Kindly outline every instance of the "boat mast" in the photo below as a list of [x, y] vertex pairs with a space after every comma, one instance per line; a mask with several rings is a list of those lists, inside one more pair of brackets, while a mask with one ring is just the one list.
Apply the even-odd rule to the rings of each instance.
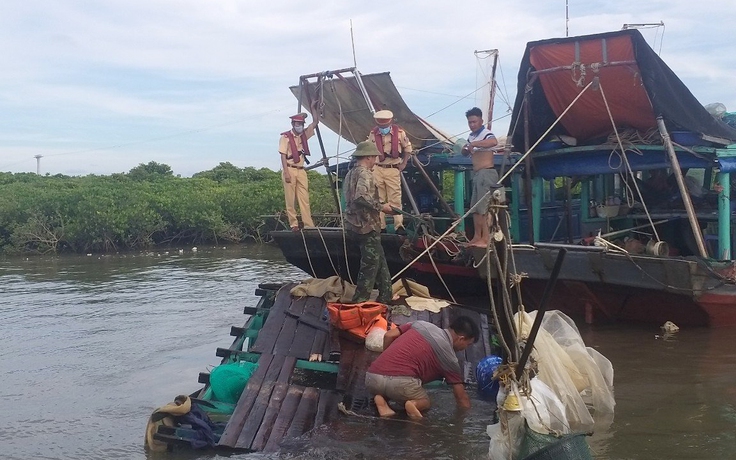
[[477, 59], [485, 59], [491, 55], [493, 58], [492, 68], [490, 78], [488, 83], [490, 86], [490, 92], [489, 90], [490, 98], [486, 112], [487, 118], [487, 128], [491, 130], [493, 118], [493, 113], [496, 90], [496, 84], [495, 77], [498, 59], [498, 49], [490, 49], [486, 50], [479, 50], [473, 51]]

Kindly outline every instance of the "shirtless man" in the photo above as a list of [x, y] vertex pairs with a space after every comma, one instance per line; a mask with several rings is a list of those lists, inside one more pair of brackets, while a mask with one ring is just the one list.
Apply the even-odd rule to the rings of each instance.
[[471, 208], [473, 212], [474, 234], [468, 245], [486, 247], [489, 241], [489, 228], [487, 216], [487, 210], [490, 199], [490, 192], [493, 186], [498, 183], [498, 174], [494, 167], [494, 148], [498, 143], [496, 137], [484, 124], [482, 110], [474, 106], [465, 113], [470, 131], [467, 144], [462, 148], [462, 154], [472, 158], [473, 172], [472, 180], [473, 186], [471, 201]]

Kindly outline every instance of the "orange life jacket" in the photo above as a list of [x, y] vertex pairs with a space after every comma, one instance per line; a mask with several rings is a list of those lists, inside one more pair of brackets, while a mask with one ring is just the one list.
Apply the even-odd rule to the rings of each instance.
[[[399, 148], [399, 131], [400, 127], [395, 124], [391, 124], [391, 147], [390, 156], [395, 159], [399, 157], [400, 153]], [[375, 126], [372, 131], [374, 135], [375, 143], [380, 153], [379, 161], [384, 161], [386, 158], [386, 152], [384, 152], [384, 147], [383, 136], [380, 132], [378, 126]]]
[[[292, 159], [295, 164], [299, 163], [301, 153], [297, 148], [295, 140], [295, 136], [292, 130], [284, 132], [280, 135], [286, 136], [289, 142], [290, 152], [291, 150], [291, 156], [287, 155], [287, 159]], [[303, 151], [304, 156], [305, 154], [305, 160], [308, 164], [306, 157], [310, 155], [308, 144], [308, 140], [306, 134], [306, 130], [300, 134]]]
[[387, 331], [396, 326], [392, 323], [389, 323], [385, 317], [387, 310], [386, 305], [376, 302], [367, 301], [362, 303], [354, 304], [328, 303], [327, 306], [331, 324], [338, 329], [346, 331], [351, 337], [360, 340], [364, 340], [372, 328], [379, 327]]

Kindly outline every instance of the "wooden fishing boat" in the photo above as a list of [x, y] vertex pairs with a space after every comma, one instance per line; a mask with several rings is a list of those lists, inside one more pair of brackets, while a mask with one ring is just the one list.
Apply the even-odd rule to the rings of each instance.
[[[234, 340], [229, 347], [216, 349], [216, 355], [222, 358], [220, 366], [254, 364], [255, 370], [235, 400], [223, 397], [214, 385], [213, 376], [218, 368], [209, 373], [199, 373], [199, 383], [204, 385], [190, 396], [213, 420], [224, 424], [215, 433], [215, 443], [212, 448], [229, 451], [277, 451], [282, 442], [296, 438], [337, 418], [339, 403], [347, 412], [373, 416], [372, 399], [365, 388], [365, 371], [377, 354], [366, 349], [364, 345], [330, 326], [324, 299], [313, 297], [293, 297], [290, 292], [296, 284], [261, 284], [255, 294], [261, 297], [256, 307], [245, 307], [244, 312], [248, 317], [243, 327], [230, 328]], [[388, 319], [396, 324], [417, 320], [428, 321], [446, 329], [457, 314], [471, 317], [481, 328], [481, 339], [457, 355], [467, 383], [474, 383], [477, 363], [491, 352], [491, 337], [485, 310], [471, 307], [447, 306], [438, 313], [412, 310], [411, 316], [389, 314]], [[159, 425], [152, 438], [171, 449], [191, 448], [198, 435], [196, 427], [183, 424], [176, 426]]]
[[[713, 327], [736, 325], [736, 267], [732, 255], [731, 171], [736, 168], [736, 130], [710, 115], [635, 29], [528, 43], [521, 67], [509, 141], [496, 160], [506, 191], [516, 267], [523, 278], [526, 306], [534, 308], [549, 277], [554, 253], [562, 246], [568, 249], [568, 261], [562, 269], [551, 306], [588, 320], [625, 320]], [[363, 141], [371, 125], [372, 109], [391, 108], [416, 142], [420, 152], [405, 171], [405, 210], [415, 218], [408, 238], [387, 234], [382, 239], [392, 274], [403, 272], [430, 286], [433, 295], [447, 298], [487, 295], [483, 250], [464, 247], [462, 235], [447, 230], [464, 231], [464, 216], [469, 203], [469, 160], [454, 153], [453, 140], [407, 109], [387, 74], [343, 76], [326, 73], [302, 77], [293, 92], [305, 106], [313, 95], [324, 94], [324, 124], [350, 142]], [[315, 230], [271, 233], [289, 262], [316, 276], [356, 276], [358, 255], [357, 246], [339, 230]], [[671, 177], [668, 199], [658, 203], [641, 190], [654, 170], [665, 170]], [[703, 192], [705, 198], [692, 203], [692, 183], [707, 191], [716, 180], [722, 188], [720, 193]], [[348, 169], [346, 162], [331, 167], [331, 180], [336, 184]], [[325, 93], [327, 83], [337, 89]]]

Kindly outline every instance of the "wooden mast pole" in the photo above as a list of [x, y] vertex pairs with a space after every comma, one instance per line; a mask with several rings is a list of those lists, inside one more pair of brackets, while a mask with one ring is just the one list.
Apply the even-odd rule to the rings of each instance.
[[698, 249], [701, 257], [707, 258], [708, 254], [705, 246], [703, 237], [686, 184], [671, 140], [662, 117], [658, 115], [657, 120], [657, 125], [664, 144], [668, 154], [683, 202]]

